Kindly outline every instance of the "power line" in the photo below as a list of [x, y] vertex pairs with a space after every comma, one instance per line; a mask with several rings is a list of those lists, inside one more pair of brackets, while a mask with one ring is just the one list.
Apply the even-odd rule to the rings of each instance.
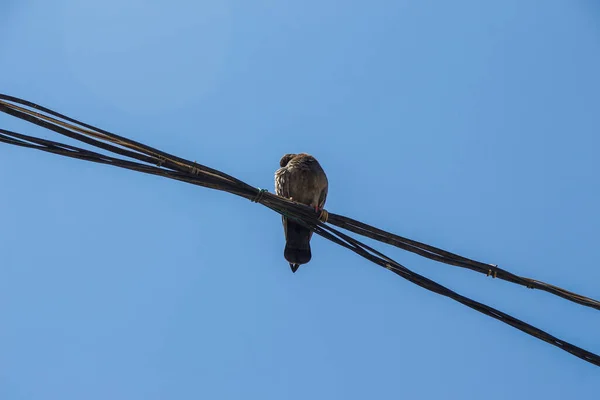
[[95, 147], [136, 161], [111, 156], [74, 146], [0, 129], [0, 142], [109, 165], [165, 177], [234, 194], [259, 203], [308, 227], [321, 236], [338, 244], [424, 288], [447, 297], [514, 327], [528, 334], [560, 348], [592, 364], [600, 366], [600, 356], [557, 338], [527, 323], [500, 311], [459, 294], [433, 281], [410, 270], [378, 251], [335, 229], [331, 225], [389, 244], [439, 262], [468, 269], [524, 286], [541, 290], [585, 306], [600, 309], [600, 302], [595, 300], [537, 280], [518, 276], [496, 266], [466, 258], [439, 248], [399, 236], [344, 216], [328, 213], [328, 225], [319, 220], [313, 209], [253, 187], [238, 179], [219, 171], [197, 163], [186, 160], [73, 119], [31, 102], [14, 97], [0, 94], [0, 111]]

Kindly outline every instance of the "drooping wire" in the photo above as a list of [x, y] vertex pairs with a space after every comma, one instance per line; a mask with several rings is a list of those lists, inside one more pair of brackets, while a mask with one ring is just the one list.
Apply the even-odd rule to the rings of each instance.
[[[87, 144], [137, 161], [132, 161], [106, 155], [82, 148], [21, 134], [16, 132], [0, 129], [0, 142], [109, 165], [178, 180], [200, 186], [228, 192], [262, 204], [278, 213], [292, 218], [309, 227], [316, 233], [424, 288], [452, 299], [540, 339], [595, 365], [600, 366], [599, 356], [555, 337], [531, 325], [493, 308], [468, 298], [414, 272], [374, 249], [318, 220], [314, 210], [249, 185], [220, 171], [186, 160], [73, 119], [36, 104], [14, 97], [0, 94], [0, 111], [43, 127]], [[466, 268], [524, 286], [545, 291], [585, 306], [600, 309], [600, 302], [540, 281], [515, 275], [494, 265], [472, 260], [447, 251], [394, 234], [337, 214], [329, 213], [328, 223], [375, 240], [392, 245], [442, 263]]]

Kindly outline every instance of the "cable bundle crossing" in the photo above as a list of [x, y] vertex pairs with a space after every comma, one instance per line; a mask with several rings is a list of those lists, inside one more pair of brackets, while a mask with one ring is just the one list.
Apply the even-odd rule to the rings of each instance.
[[553, 336], [542, 330], [503, 312], [459, 294], [409, 269], [375, 249], [332, 227], [334, 226], [379, 241], [445, 264], [464, 268], [526, 287], [544, 291], [581, 305], [600, 310], [600, 302], [544, 282], [516, 275], [495, 265], [473, 260], [448, 251], [400, 236], [347, 217], [326, 211], [325, 218], [310, 207], [299, 204], [254, 187], [236, 178], [214, 169], [170, 154], [68, 117], [34, 103], [11, 96], [0, 94], [0, 111], [113, 154], [113, 156], [0, 128], [0, 142], [70, 157], [160, 176], [230, 193], [261, 204], [310, 228], [317, 234], [356, 253], [366, 259], [389, 270], [399, 276], [428, 290], [450, 298], [473, 309], [498, 320], [574, 355], [596, 366], [600, 366], [600, 356]]

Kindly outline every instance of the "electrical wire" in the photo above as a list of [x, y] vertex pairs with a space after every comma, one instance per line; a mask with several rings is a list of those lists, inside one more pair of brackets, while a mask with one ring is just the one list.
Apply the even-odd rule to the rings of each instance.
[[261, 204], [310, 228], [317, 234], [356, 253], [366, 259], [389, 270], [399, 276], [426, 289], [447, 297], [555, 346], [595, 365], [600, 366], [600, 356], [555, 337], [525, 322], [493, 308], [461, 295], [429, 279], [414, 272], [378, 251], [335, 229], [332, 225], [408, 251], [439, 262], [468, 269], [530, 288], [539, 289], [579, 304], [600, 310], [600, 301], [534, 279], [518, 276], [496, 266], [467, 258], [439, 248], [399, 236], [353, 219], [332, 213], [327, 213], [327, 224], [320, 221], [312, 208], [291, 201], [256, 188], [232, 176], [200, 164], [186, 160], [71, 118], [31, 102], [11, 96], [0, 94], [0, 111], [84, 143], [132, 160], [115, 157], [82, 148], [7, 130], [0, 128], [0, 142], [70, 157], [165, 177], [200, 186], [231, 193]]

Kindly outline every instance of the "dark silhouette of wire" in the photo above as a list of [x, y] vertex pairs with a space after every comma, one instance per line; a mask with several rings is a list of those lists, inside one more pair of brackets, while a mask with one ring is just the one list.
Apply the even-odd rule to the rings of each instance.
[[410, 270], [378, 251], [335, 229], [331, 225], [377, 240], [443, 263], [468, 269], [531, 288], [539, 289], [585, 306], [600, 309], [600, 302], [595, 300], [537, 280], [518, 276], [496, 266], [469, 259], [456, 254], [385, 231], [344, 216], [328, 213], [327, 224], [321, 222], [313, 209], [253, 187], [238, 179], [219, 171], [197, 163], [186, 160], [73, 119], [31, 102], [14, 97], [0, 94], [0, 111], [95, 147], [136, 161], [115, 157], [70, 145], [26, 135], [0, 128], [0, 142], [84, 160], [110, 165], [154, 175], [158, 175], [209, 188], [228, 192], [262, 204], [280, 214], [288, 216], [307, 226], [319, 235], [338, 244], [412, 282], [424, 288], [452, 299], [480, 312], [514, 327], [528, 334], [560, 348], [592, 364], [600, 366], [600, 356], [557, 338], [527, 323], [500, 311], [459, 294], [433, 281]]

